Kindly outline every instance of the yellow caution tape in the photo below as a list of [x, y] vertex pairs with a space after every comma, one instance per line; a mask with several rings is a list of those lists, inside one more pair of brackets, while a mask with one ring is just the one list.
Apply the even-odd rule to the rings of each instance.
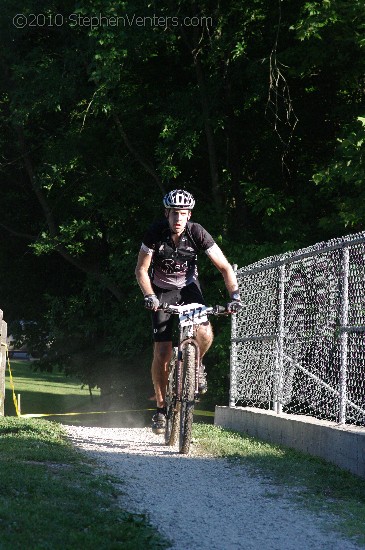
[[[84, 415], [105, 414], [122, 413], [143, 412], [154, 411], [157, 409], [153, 408], [154, 409], [133, 409], [129, 410], [107, 411], [80, 412], [58, 413], [38, 413], [22, 414], [21, 417], [24, 418], [35, 418], [55, 416], [73, 416]], [[214, 417], [214, 412], [197, 410], [194, 411], [194, 415], [203, 416], [207, 416]]]
[[57, 413], [42, 413], [36, 414], [38, 413], [22, 414], [21, 416], [25, 418], [37, 417], [60, 416], [72, 416], [83, 415], [106, 414], [119, 413], [138, 412], [151, 411], [155, 411], [155, 409], [141, 409], [139, 410], [134, 410], [112, 411], [101, 411], [83, 412], [79, 412]]

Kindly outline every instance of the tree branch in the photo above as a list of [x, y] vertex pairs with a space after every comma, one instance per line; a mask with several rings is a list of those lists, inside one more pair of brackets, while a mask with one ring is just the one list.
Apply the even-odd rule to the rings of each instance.
[[37, 236], [32, 235], [18, 231], [2, 223], [0, 223], [0, 227], [1, 227], [7, 231], [9, 233], [17, 237], [25, 239], [29, 241], [35, 241], [37, 240]]
[[145, 170], [145, 171], [151, 175], [163, 194], [163, 196], [166, 192], [162, 183], [151, 163], [142, 157], [142, 156], [132, 143], [130, 141], [125, 131], [121, 121], [118, 115], [114, 114], [113, 116], [115, 123], [124, 142], [127, 148], [141, 165]]
[[26, 144], [23, 130], [20, 126], [16, 126], [16, 130], [25, 167], [32, 188], [40, 204], [45, 216], [51, 238], [54, 242], [55, 250], [66, 260], [77, 268], [85, 273], [93, 276], [116, 297], [118, 301], [122, 301], [123, 297], [121, 290], [113, 281], [98, 268], [72, 256], [62, 244], [57, 243], [58, 233], [58, 228], [51, 209], [42, 188], [38, 185], [29, 153]]
[[37, 183], [35, 175], [30, 157], [29, 152], [26, 146], [23, 128], [16, 124], [15, 129], [18, 137], [21, 153], [31, 186], [38, 200], [45, 215], [47, 223], [50, 233], [51, 237], [56, 238], [57, 232], [56, 224], [52, 212], [49, 206], [46, 198], [41, 188]]
[[73, 256], [68, 253], [64, 246], [60, 245], [56, 245], [55, 250], [66, 260], [78, 269], [89, 275], [92, 275], [97, 280], [115, 296], [120, 303], [123, 299], [124, 295], [122, 293], [120, 288], [106, 275], [102, 273], [100, 269], [88, 264]]

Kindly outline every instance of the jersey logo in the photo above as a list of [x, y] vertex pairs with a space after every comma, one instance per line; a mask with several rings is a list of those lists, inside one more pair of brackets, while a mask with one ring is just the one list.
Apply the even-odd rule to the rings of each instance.
[[161, 263], [161, 268], [165, 273], [170, 274], [181, 272], [186, 272], [188, 267], [188, 262], [186, 261], [181, 263], [177, 263], [175, 260], [171, 259], [164, 259]]

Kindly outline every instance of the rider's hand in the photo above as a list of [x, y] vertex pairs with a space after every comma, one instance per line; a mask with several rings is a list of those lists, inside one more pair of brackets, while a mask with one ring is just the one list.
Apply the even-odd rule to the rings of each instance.
[[147, 309], [155, 311], [159, 307], [160, 303], [156, 295], [154, 294], [149, 294], [144, 297], [144, 304]]
[[237, 313], [243, 306], [240, 296], [238, 292], [234, 292], [231, 297], [231, 301], [227, 304], [226, 309], [228, 313]]

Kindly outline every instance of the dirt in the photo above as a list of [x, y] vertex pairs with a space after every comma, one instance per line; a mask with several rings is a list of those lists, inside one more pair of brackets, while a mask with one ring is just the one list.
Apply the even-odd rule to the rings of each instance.
[[102, 469], [110, 473], [119, 481], [116, 485], [120, 492], [120, 506], [132, 512], [145, 513], [154, 526], [171, 541], [171, 549], [228, 550], [295, 550], [300, 549], [323, 550], [355, 550], [365, 547], [345, 538], [336, 530], [336, 518], [324, 510], [319, 514], [300, 506], [292, 489], [273, 485], [264, 478], [250, 473], [242, 464], [235, 465], [225, 459], [200, 456], [193, 446], [190, 454], [186, 456], [179, 454], [177, 449], [164, 446], [163, 437], [152, 434], [150, 428], [108, 428], [76, 426], [65, 426], [70, 438], [76, 446], [95, 458]]

